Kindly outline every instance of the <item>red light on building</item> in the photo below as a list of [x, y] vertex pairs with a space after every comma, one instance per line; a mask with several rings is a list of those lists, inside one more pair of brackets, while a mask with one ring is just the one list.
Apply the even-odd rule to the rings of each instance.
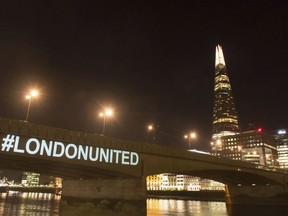
[[262, 128], [258, 128], [257, 130], [258, 132], [262, 132]]

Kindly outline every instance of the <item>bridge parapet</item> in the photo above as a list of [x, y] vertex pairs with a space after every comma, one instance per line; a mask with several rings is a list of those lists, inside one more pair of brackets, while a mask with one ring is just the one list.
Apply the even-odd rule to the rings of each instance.
[[[262, 167], [258, 167], [259, 165], [225, 159], [221, 159], [213, 156], [190, 152], [180, 149], [153, 144], [143, 143], [134, 141], [102, 136], [98, 134], [87, 133], [52, 127], [41, 125], [19, 120], [15, 120], [0, 118], [0, 129], [1, 133], [10, 133], [23, 136], [41, 138], [47, 140], [58, 141], [66, 143], [73, 143], [77, 145], [100, 147], [110, 149], [116, 149], [126, 151], [137, 152], [141, 157], [142, 166], [147, 168], [143, 169], [148, 171], [142, 175], [157, 173], [157, 170], [161, 170], [163, 165], [165, 171], [178, 171], [180, 172], [189, 170], [194, 164], [198, 165], [193, 169], [198, 169], [204, 167], [207, 169], [226, 169], [234, 172], [239, 171], [245, 172], [246, 171], [258, 173], [259, 172], [264, 173], [263, 170], [268, 172], [273, 171], [280, 173], [282, 172], [286, 175], [285, 171], [278, 170], [274, 168]], [[160, 168], [156, 169], [154, 164], [150, 165], [151, 161], [157, 164]], [[191, 163], [192, 160], [193, 162], [191, 166], [185, 166]], [[169, 169], [166, 168], [168, 163]]]
[[94, 134], [58, 128], [41, 125], [19, 120], [15, 120], [0, 118], [0, 129], [2, 133], [4, 132], [17, 134], [25, 136], [42, 138], [45, 139], [55, 140], [72, 143], [78, 144], [95, 145], [103, 147], [107, 146], [112, 147], [134, 151], [163, 155], [181, 157], [187, 157], [188, 153], [184, 151], [173, 148], [165, 147], [158, 145], [154, 144], [142, 143], [134, 141], [120, 139], [108, 137], [104, 137], [98, 134]]

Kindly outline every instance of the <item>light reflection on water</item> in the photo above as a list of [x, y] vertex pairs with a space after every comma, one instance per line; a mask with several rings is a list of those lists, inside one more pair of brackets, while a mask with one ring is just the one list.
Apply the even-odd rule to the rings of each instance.
[[21, 215], [38, 216], [43, 216], [58, 215], [59, 210], [60, 196], [48, 193], [36, 193], [18, 192], [10, 191], [6, 193], [1, 193], [0, 200], [0, 215], [7, 216], [17, 216]]
[[147, 215], [150, 216], [162, 216], [173, 215], [186, 216], [190, 215], [201, 216], [208, 216], [212, 215], [223, 216], [228, 216], [228, 215], [225, 202], [208, 202], [200, 201], [186, 200], [164, 199], [147, 199]]
[[244, 216], [254, 216], [258, 215], [265, 216], [288, 216], [288, 207], [278, 206], [269, 206], [265, 205], [253, 206], [239, 205], [231, 206], [227, 206], [225, 202], [218, 202], [200, 201], [186, 200], [164, 199], [147, 199], [147, 216], [170, 216], [174, 215], [181, 216], [186, 216], [190, 215], [195, 216]]
[[[60, 204], [60, 198], [62, 197], [53, 194], [45, 193], [33, 193], [10, 192], [6, 193], [0, 193], [0, 215], [7, 216], [17, 216], [21, 215], [38, 216], [46, 216], [50, 215], [57, 216], [61, 214], [59, 214]], [[188, 215], [203, 216], [215, 215], [220, 216], [228, 216], [226, 206], [224, 202], [209, 202], [186, 200], [162, 199], [147, 199], [147, 216], [158, 216], [175, 215], [184, 216]], [[89, 209], [93, 216], [96, 212], [100, 213], [99, 209], [95, 210], [91, 210], [91, 205], [81, 205], [81, 211], [86, 212], [86, 214]], [[78, 211], [79, 209], [71, 207], [68, 211], [62, 213], [62, 215], [78, 215], [80, 211]], [[105, 215], [113, 215], [111, 211], [105, 213]], [[118, 212], [114, 215], [127, 215], [122, 213]], [[129, 215], [133, 215], [136, 212], [130, 212]], [[88, 209], [84, 209], [83, 210], [83, 206], [87, 206]], [[104, 216], [104, 210], [102, 213]], [[80, 214], [84, 216], [85, 214]]]
[[[74, 206], [69, 207], [68, 205], [64, 206], [69, 208], [67, 210], [60, 212], [60, 196], [46, 193], [7, 192], [9, 193], [0, 193], [0, 216], [20, 216], [24, 215], [31, 216], [68, 216], [79, 215], [84, 216], [88, 215], [115, 216], [122, 216], [127, 215], [131, 216], [135, 215], [140, 216], [137, 212], [129, 210], [123, 212], [107, 210], [108, 209], [95, 209], [95, 205], [88, 203], [81, 205], [79, 209]], [[195, 216], [253, 216], [257, 215], [266, 216], [288, 216], [288, 208], [273, 206], [275, 207], [261, 206], [226, 206], [226, 202], [215, 202], [186, 200], [170, 199], [147, 199], [147, 216], [186, 216], [190, 215]]]

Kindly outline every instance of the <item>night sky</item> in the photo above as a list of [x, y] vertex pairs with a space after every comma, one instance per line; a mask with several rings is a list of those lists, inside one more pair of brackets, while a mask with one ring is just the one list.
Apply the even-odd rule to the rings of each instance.
[[183, 139], [183, 135], [192, 130], [198, 131], [198, 140], [194, 142], [194, 147], [201, 150], [206, 150], [211, 136], [212, 120], [215, 48], [218, 43], [222, 45], [241, 127], [244, 131], [249, 123], [268, 129], [288, 128], [288, 96], [287, 91], [288, 55], [288, 4], [283, 1], [262, 1], [258, 0], [222, 1], [165, 0], [161, 1], [117, 1], [6, 1], [1, 3], [0, 12], [0, 116], [15, 119], [25, 119], [28, 102], [24, 97], [32, 87], [38, 88], [41, 95], [33, 101], [28, 121], [46, 125], [94, 133], [101, 133], [103, 121], [97, 116], [103, 107], [112, 106], [115, 112], [115, 117], [107, 122], [106, 135], [110, 136], [147, 142], [152, 142], [152, 135], [145, 130], [149, 123], [157, 124], [156, 135], [159, 143], [170, 146], [182, 146], [188, 141]]

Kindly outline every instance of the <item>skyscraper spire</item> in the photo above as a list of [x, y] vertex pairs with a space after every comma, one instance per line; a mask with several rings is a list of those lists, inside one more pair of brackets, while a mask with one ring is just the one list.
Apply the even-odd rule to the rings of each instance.
[[219, 45], [216, 46], [215, 64], [215, 68], [214, 91], [214, 97], [213, 118], [212, 137], [212, 141], [216, 141], [220, 138], [225, 135], [232, 135], [237, 133], [240, 131], [238, 123], [238, 117], [236, 109], [234, 103], [230, 81], [227, 73], [222, 47]]
[[220, 64], [226, 65], [225, 64], [224, 56], [223, 54], [222, 47], [219, 45], [216, 46], [215, 62], [215, 67]]

